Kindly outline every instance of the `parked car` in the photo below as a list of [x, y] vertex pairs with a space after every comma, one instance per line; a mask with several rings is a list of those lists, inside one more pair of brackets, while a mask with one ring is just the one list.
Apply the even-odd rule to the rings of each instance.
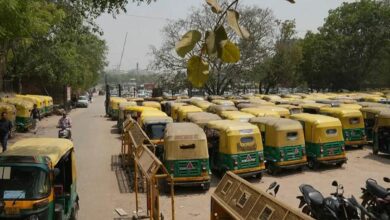
[[77, 101], [76, 103], [76, 107], [82, 107], [87, 108], [89, 103], [88, 101], [88, 97], [86, 96], [80, 96]]

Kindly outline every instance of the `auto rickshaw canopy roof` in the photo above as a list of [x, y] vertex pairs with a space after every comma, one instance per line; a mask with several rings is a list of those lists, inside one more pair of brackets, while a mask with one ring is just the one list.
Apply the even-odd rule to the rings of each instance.
[[346, 117], [362, 117], [362, 113], [358, 110], [354, 109], [343, 108], [339, 107], [325, 107], [327, 108], [322, 108], [320, 109], [320, 113], [327, 113], [341, 118]]
[[191, 99], [191, 104], [200, 108], [205, 111], [209, 106], [214, 105], [213, 103], [203, 100]]
[[141, 117], [142, 124], [146, 125], [149, 124], [154, 124], [163, 123], [161, 124], [168, 123], [172, 123], [173, 121], [173, 119], [171, 117], [167, 116], [160, 116], [148, 115], [150, 116], [145, 116]]
[[119, 103], [119, 109], [122, 110], [129, 110], [128, 107], [133, 106], [137, 106], [137, 103], [132, 101], [125, 101], [127, 102], [123, 102]]
[[137, 112], [141, 112], [141, 113], [145, 111], [150, 111], [161, 112], [161, 111], [155, 108], [146, 106], [128, 106], [127, 105], [126, 110], [131, 111]]
[[322, 108], [326, 107], [330, 107], [330, 105], [329, 104], [317, 103], [304, 103], [299, 105], [301, 106], [301, 107], [305, 109], [305, 108], [312, 109], [320, 110]]
[[242, 135], [249, 133], [260, 133], [258, 127], [254, 125], [247, 122], [243, 122], [231, 120], [219, 120], [215, 121], [211, 121], [207, 123], [207, 127], [213, 129], [215, 129], [219, 131], [222, 131], [228, 134], [228, 136], [231, 135], [244, 134]]
[[259, 109], [265, 109], [263, 110], [278, 112], [280, 116], [285, 116], [290, 115], [290, 111], [287, 109], [282, 107], [274, 106], [257, 106], [259, 107], [255, 107]]
[[12, 104], [16, 106], [16, 108], [20, 108], [21, 107], [30, 110], [33, 108], [33, 102], [16, 97], [11, 97], [9, 98], [1, 98], [2, 101], [8, 103]]
[[211, 105], [207, 110], [208, 112], [220, 114], [223, 111], [235, 111], [239, 110], [234, 106], [230, 105]]
[[224, 111], [222, 112], [221, 113], [221, 117], [224, 118], [232, 120], [247, 121], [251, 118], [255, 117], [252, 114], [240, 111]]
[[339, 107], [347, 109], [354, 109], [359, 110], [363, 107], [361, 105], [352, 103], [341, 103], [339, 106]]
[[41, 156], [45, 156], [49, 157], [52, 163], [53, 168], [67, 152], [73, 148], [73, 142], [67, 139], [53, 138], [27, 138], [22, 140], [18, 141], [11, 146], [10, 146], [8, 150], [0, 154], [0, 156], [30, 156], [34, 157]]
[[267, 110], [269, 109], [265, 109], [254, 107], [252, 108], [244, 108], [240, 110], [240, 111], [248, 113], [253, 115], [257, 117], [269, 116], [276, 117], [280, 117], [280, 114], [278, 112]]
[[264, 124], [270, 126], [271, 126], [277, 131], [297, 130], [302, 129], [302, 125], [298, 121], [284, 118], [266, 117], [254, 117], [256, 118], [251, 118], [249, 122], [255, 124]]
[[357, 104], [361, 105], [363, 107], [389, 107], [389, 105], [381, 103], [369, 102], [358, 102]]
[[142, 104], [142, 106], [151, 107], [158, 108], [156, 109], [161, 109], [161, 104], [159, 102], [155, 101], [144, 101]]
[[229, 105], [234, 106], [234, 102], [230, 100], [224, 100], [218, 99], [216, 100], [212, 100], [212, 103], [219, 105]]
[[194, 112], [192, 113], [188, 113], [187, 117], [189, 121], [195, 123], [199, 125], [200, 124], [205, 124], [210, 121], [219, 120], [221, 120], [221, 117], [216, 114], [211, 113], [207, 112]]
[[383, 111], [389, 111], [390, 109], [390, 108], [384, 107], [364, 107], [359, 110], [364, 114], [365, 113], [369, 113], [378, 114]]
[[295, 114], [291, 115], [291, 119], [303, 121], [308, 122], [316, 126], [317, 127], [339, 126], [340, 127], [342, 126], [340, 120], [337, 118], [332, 117], [323, 115], [316, 114], [300, 113], [299, 114]]
[[197, 125], [193, 123], [185, 122], [179, 123], [168, 123], [165, 129], [164, 140], [164, 149], [165, 159], [169, 160], [188, 159], [194, 159], [207, 158], [209, 157], [208, 152], [207, 139], [205, 134], [203, 130]]

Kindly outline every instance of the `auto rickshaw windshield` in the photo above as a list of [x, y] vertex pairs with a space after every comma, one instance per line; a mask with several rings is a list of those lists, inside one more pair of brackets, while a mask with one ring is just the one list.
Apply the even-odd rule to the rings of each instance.
[[164, 131], [166, 126], [166, 123], [153, 123], [149, 124], [145, 124], [145, 131], [149, 138], [152, 139], [163, 139], [164, 135]]
[[21, 166], [0, 166], [0, 198], [4, 200], [13, 200], [40, 199], [48, 196], [50, 192], [50, 182], [49, 173], [38, 167], [32, 166]]

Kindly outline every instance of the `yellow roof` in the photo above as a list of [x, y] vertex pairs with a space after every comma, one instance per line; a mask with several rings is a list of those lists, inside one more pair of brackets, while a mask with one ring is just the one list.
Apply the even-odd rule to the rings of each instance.
[[274, 127], [276, 131], [277, 130], [280, 131], [293, 130], [297, 130], [302, 129], [302, 125], [297, 121], [289, 119], [282, 118], [268, 117], [254, 117], [256, 118], [251, 118], [249, 122], [255, 124], [263, 124]]
[[341, 126], [341, 123], [339, 119], [332, 117], [323, 115], [313, 114], [304, 113], [300, 113], [298, 114], [294, 114], [289, 117], [292, 119], [297, 120], [301, 120], [309, 122], [314, 124], [317, 125], [332, 123], [333, 125], [333, 123], [338, 125]]
[[280, 114], [278, 112], [269, 110], [270, 109], [266, 109], [254, 107], [252, 108], [244, 108], [239, 111], [245, 112], [251, 114], [255, 116], [269, 116], [280, 117]]
[[299, 105], [303, 108], [313, 108], [317, 109], [325, 107], [329, 107], [329, 105], [328, 104], [318, 103], [306, 103]]
[[143, 116], [141, 120], [142, 120], [142, 124], [146, 124], [159, 123], [169, 123], [173, 122], [173, 119], [171, 117], [167, 116], [147, 115], [148, 116]]
[[241, 131], [248, 132], [248, 130], [253, 130], [249, 133], [259, 133], [258, 127], [252, 124], [247, 122], [243, 122], [231, 120], [218, 120], [214, 121], [211, 121], [207, 123], [207, 127], [214, 129], [221, 130], [226, 131], [224, 132], [237, 131]]
[[207, 123], [208, 121], [217, 120], [221, 120], [220, 116], [219, 116], [216, 114], [211, 113], [207, 112], [195, 112], [191, 113], [188, 113], [187, 117], [189, 121], [196, 123]]
[[22, 140], [18, 141], [10, 147], [7, 151], [3, 152], [0, 156], [45, 156], [49, 157], [54, 167], [56, 165], [64, 154], [73, 148], [73, 144], [70, 140], [66, 139], [52, 138], [27, 138]]
[[278, 112], [281, 115], [289, 115], [290, 113], [288, 109], [280, 107], [274, 106], [259, 106], [255, 108], [264, 109], [270, 111]]
[[223, 100], [217, 99], [219, 100], [212, 100], [212, 103], [219, 105], [230, 105], [234, 106], [234, 103], [232, 101], [228, 100]]
[[358, 116], [356, 117], [362, 116], [361, 112], [359, 110], [353, 109], [344, 108], [336, 107], [325, 107], [327, 108], [322, 108], [320, 111], [320, 113], [328, 113], [333, 114], [339, 116], [349, 117]]
[[143, 106], [130, 106], [126, 107], [126, 110], [138, 112], [149, 111], [153, 111], [162, 112], [159, 109], [151, 107]]
[[13, 98], [1, 98], [1, 101], [12, 104], [19, 107], [23, 107], [27, 109], [32, 109], [33, 107], [33, 102], [16, 97], [11, 97]]
[[378, 114], [383, 111], [390, 111], [390, 108], [382, 107], [364, 107], [359, 110], [362, 112], [368, 112], [376, 114]]
[[248, 119], [254, 117], [252, 114], [244, 112], [238, 111], [224, 111], [221, 113], [221, 117], [234, 120]]
[[212, 113], [218, 113], [224, 111], [235, 111], [239, 110], [234, 106], [228, 105], [212, 105], [206, 110]]
[[203, 130], [199, 126], [194, 123], [186, 122], [182, 122], [178, 123], [171, 123], [167, 124], [165, 134], [165, 139], [168, 140], [191, 140], [202, 139], [206, 139], [206, 136]]
[[362, 106], [358, 104], [348, 103], [343, 103], [339, 105], [341, 108], [351, 109], [355, 109], [359, 110], [363, 107]]
[[144, 106], [159, 108], [161, 108], [161, 104], [159, 102], [153, 101], [145, 101], [141, 104]]
[[127, 102], [123, 102], [119, 103], [119, 108], [122, 110], [129, 110], [131, 109], [126, 109], [130, 106], [137, 106], [137, 103], [135, 102], [129, 101], [125, 101]]

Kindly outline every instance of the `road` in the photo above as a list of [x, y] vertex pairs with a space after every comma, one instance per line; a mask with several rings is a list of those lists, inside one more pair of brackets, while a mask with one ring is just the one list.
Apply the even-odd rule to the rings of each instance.
[[[79, 220], [114, 219], [119, 217], [114, 209], [121, 208], [131, 216], [135, 209], [135, 203], [134, 194], [127, 191], [117, 182], [121, 182], [120, 176], [112, 160], [120, 151], [120, 137], [115, 128], [116, 122], [104, 117], [104, 97], [96, 97], [90, 108], [73, 110], [70, 115], [73, 122], [73, 137], [77, 156], [78, 190], [80, 197], [80, 205]], [[298, 207], [298, 201], [295, 197], [299, 194], [298, 186], [303, 183], [311, 184], [325, 195], [329, 195], [334, 189], [331, 185], [332, 180], [336, 180], [345, 186], [345, 195], [350, 196], [352, 193], [356, 197], [360, 196], [360, 187], [364, 186], [365, 180], [369, 177], [377, 179], [380, 184], [387, 185], [381, 180], [384, 175], [390, 176], [390, 156], [374, 156], [368, 147], [363, 149], [349, 149], [348, 154], [348, 163], [341, 168], [323, 168], [319, 171], [290, 172], [274, 177], [264, 176], [262, 180], [249, 179], [255, 186], [264, 189], [273, 181], [280, 183], [281, 187], [277, 197], [293, 207]], [[213, 177], [212, 185], [209, 191], [205, 192], [200, 189], [177, 188], [175, 201], [176, 205], [176, 219], [208, 219], [210, 211], [210, 196], [219, 180], [217, 177]], [[19, 135], [19, 137], [32, 136], [56, 137], [57, 131], [55, 125], [60, 116], [53, 116], [43, 120], [37, 135], [29, 134]], [[162, 212], [170, 220], [170, 202], [169, 197], [162, 195], [161, 200]], [[142, 209], [145, 210], [145, 199], [141, 198]]]

